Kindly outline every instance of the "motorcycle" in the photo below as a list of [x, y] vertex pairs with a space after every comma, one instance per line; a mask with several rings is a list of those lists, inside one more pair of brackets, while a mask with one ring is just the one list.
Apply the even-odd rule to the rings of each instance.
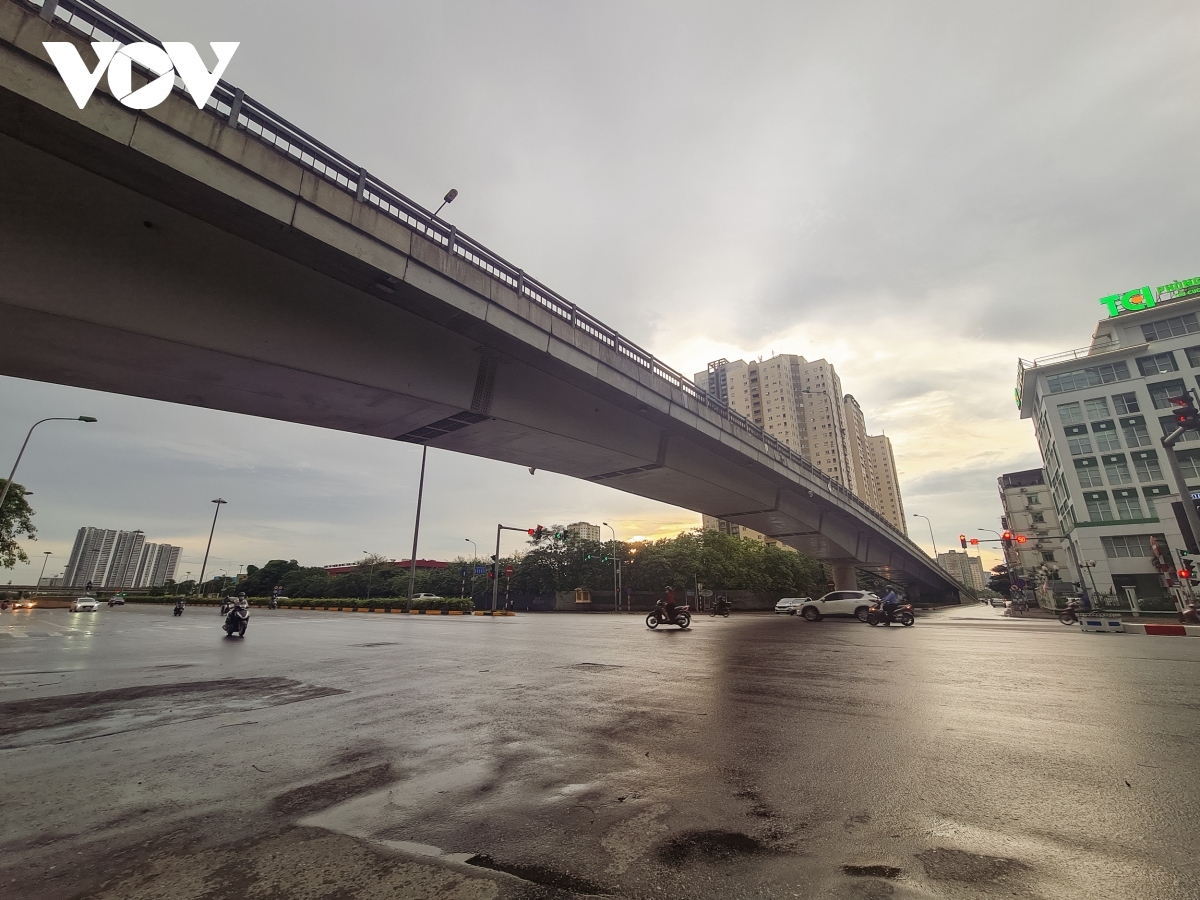
[[1180, 623], [1186, 625], [1200, 625], [1200, 605], [1196, 601], [1192, 601], [1179, 616]]
[[278, 609], [278, 603], [276, 598], [272, 597], [269, 601], [268, 605], [268, 609], [273, 610]]
[[915, 622], [914, 610], [912, 604], [897, 605], [890, 613], [885, 611], [882, 603], [876, 603], [868, 611], [866, 615], [866, 623], [873, 626], [882, 624], [886, 626], [895, 621], [905, 627], [912, 626]]
[[182, 601], [178, 601], [175, 606], [173, 611], [173, 615], [177, 617], [182, 615], [184, 609], [184, 605]]
[[234, 608], [234, 602], [232, 598], [228, 597], [224, 597], [219, 610], [219, 614], [223, 616], [228, 614]]
[[1082, 602], [1078, 601], [1073, 601], [1059, 614], [1059, 621], [1064, 625], [1072, 625], [1078, 623], [1078, 615], [1085, 611]]
[[248, 606], [240, 605], [234, 605], [228, 614], [225, 621], [224, 628], [227, 635], [232, 637], [236, 631], [239, 637], [244, 637], [248, 626], [249, 611]]
[[730, 602], [724, 598], [720, 598], [716, 602], [710, 612], [710, 617], [714, 617], [719, 615], [728, 618], [730, 613]]
[[682, 629], [688, 628], [691, 624], [690, 607], [685, 605], [675, 607], [675, 618], [673, 622], [668, 622], [665, 604], [660, 602], [656, 607], [646, 618], [646, 625], [651, 629], [655, 629], [661, 624], [665, 625], [673, 624]]

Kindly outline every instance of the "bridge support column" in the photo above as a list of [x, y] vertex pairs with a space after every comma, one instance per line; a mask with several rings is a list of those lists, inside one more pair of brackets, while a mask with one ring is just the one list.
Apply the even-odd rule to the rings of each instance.
[[855, 565], [848, 563], [836, 563], [831, 565], [834, 587], [835, 590], [854, 590], [858, 588]]

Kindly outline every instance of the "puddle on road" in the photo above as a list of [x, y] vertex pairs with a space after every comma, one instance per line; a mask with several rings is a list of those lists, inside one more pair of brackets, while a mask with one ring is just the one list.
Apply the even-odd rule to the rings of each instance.
[[743, 833], [718, 830], [688, 831], [664, 842], [658, 849], [659, 859], [666, 864], [678, 867], [687, 863], [704, 861], [725, 862], [739, 857], [764, 855], [769, 852], [767, 846], [759, 840]]

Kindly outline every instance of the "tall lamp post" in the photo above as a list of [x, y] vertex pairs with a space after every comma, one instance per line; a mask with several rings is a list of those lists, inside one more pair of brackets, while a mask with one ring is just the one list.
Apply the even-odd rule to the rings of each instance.
[[613, 536], [613, 548], [612, 552], [613, 566], [614, 606], [614, 612], [619, 612], [619, 598], [620, 594], [619, 579], [619, 573], [617, 553], [617, 542], [615, 530], [609, 523], [604, 522], [603, 525], [611, 529]]
[[470, 580], [471, 589], [469, 595], [473, 597], [475, 570], [477, 563], [477, 556], [478, 556], [476, 543], [470, 539], [463, 539], [467, 542], [471, 543], [473, 547], [473, 556]]
[[915, 517], [925, 518], [929, 530], [934, 553], [934, 560], [936, 564], [938, 553], [930, 518], [920, 514], [911, 514]]
[[7, 495], [12, 484], [19, 464], [34, 430], [40, 424], [50, 421], [78, 421], [88, 423], [95, 423], [98, 419], [88, 416], [80, 416], [78, 417], [52, 417], [43, 419], [34, 423], [29, 430], [23, 443], [8, 477], [0, 493], [0, 509], [2, 509]]
[[213, 521], [199, 578], [199, 589], [203, 597], [204, 577], [207, 561], [211, 547], [213, 536], [217, 519], [221, 505], [228, 503], [220, 498], [210, 501], [216, 505]]
[[41, 583], [42, 582], [48, 561], [53, 551], [43, 551], [44, 555], [44, 560], [42, 569], [38, 581], [36, 593], [40, 591]]
[[415, 519], [413, 544], [410, 562], [410, 572], [408, 596], [410, 603], [414, 594], [419, 528], [423, 494], [423, 484], [426, 464], [427, 450], [427, 445], [423, 445], [418, 494]]
[[373, 555], [368, 551], [364, 550], [362, 551], [371, 561], [369, 565], [368, 580], [366, 598], [369, 604], [371, 586], [373, 573], [373, 569], [375, 562]]

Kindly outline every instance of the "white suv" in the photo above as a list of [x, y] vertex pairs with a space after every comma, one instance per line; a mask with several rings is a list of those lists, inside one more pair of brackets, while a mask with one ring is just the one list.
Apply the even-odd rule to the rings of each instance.
[[71, 612], [90, 611], [94, 612], [98, 610], [98, 604], [97, 600], [91, 597], [79, 597], [74, 600], [70, 608]]
[[779, 600], [774, 607], [775, 614], [785, 613], [795, 616], [805, 603], [812, 603], [812, 598], [806, 597], [798, 598], [784, 598]]
[[854, 590], [831, 592], [814, 601], [808, 601], [800, 609], [800, 613], [806, 620], [817, 621], [826, 616], [842, 616], [855, 617], [865, 623], [868, 609], [880, 600], [873, 592]]

